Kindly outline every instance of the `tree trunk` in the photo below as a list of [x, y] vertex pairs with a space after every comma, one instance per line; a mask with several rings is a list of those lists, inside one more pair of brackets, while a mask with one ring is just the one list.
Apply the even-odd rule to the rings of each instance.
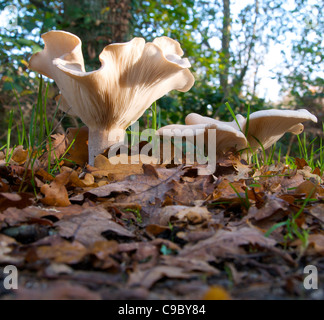
[[80, 37], [83, 43], [83, 53], [86, 65], [93, 69], [100, 66], [98, 56], [106, 45], [117, 42], [124, 42], [129, 40], [132, 15], [131, 12], [132, 8], [131, 4], [131, 0], [62, 0], [64, 8], [63, 19], [61, 26], [62, 29], [75, 34]]

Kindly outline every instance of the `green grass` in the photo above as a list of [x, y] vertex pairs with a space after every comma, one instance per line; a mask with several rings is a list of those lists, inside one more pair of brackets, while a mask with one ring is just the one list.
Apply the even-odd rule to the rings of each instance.
[[294, 214], [285, 221], [278, 223], [274, 225], [265, 233], [265, 237], [269, 237], [271, 233], [275, 231], [277, 229], [284, 226], [286, 227], [286, 232], [284, 237], [285, 243], [285, 249], [287, 246], [287, 244], [289, 240], [294, 240], [295, 238], [296, 237], [301, 240], [303, 250], [307, 248], [308, 244], [308, 242], [309, 230], [305, 230], [300, 228], [297, 222], [297, 220], [304, 211], [305, 208], [307, 204], [311, 201], [312, 201], [311, 197], [316, 187], [314, 187], [314, 188], [309, 194], [296, 214]]
[[[0, 148], [6, 150], [6, 158], [5, 156], [6, 165], [9, 165], [14, 151], [17, 145], [11, 143], [11, 138], [14, 133], [16, 134], [18, 145], [21, 145], [28, 151], [27, 160], [25, 164], [25, 169], [31, 169], [31, 182], [36, 196], [36, 188], [34, 176], [34, 167], [37, 159], [47, 150], [48, 152], [48, 161], [47, 172], [54, 176], [55, 172], [60, 169], [60, 163], [74, 142], [74, 140], [60, 159], [52, 159], [52, 152], [54, 147], [52, 141], [51, 135], [55, 132], [54, 123], [58, 109], [58, 105], [51, 120], [47, 116], [48, 85], [44, 89], [44, 81], [40, 75], [38, 93], [36, 103], [32, 106], [29, 124], [27, 127], [18, 96], [14, 89], [13, 90], [19, 108], [15, 110], [13, 108], [9, 113], [9, 119], [7, 133], [7, 140], [5, 145]], [[18, 192], [26, 190], [25, 182], [26, 182], [28, 170], [25, 170]], [[14, 119], [18, 119], [16, 126]], [[63, 116], [58, 125], [60, 124], [64, 116]], [[52, 167], [51, 163], [55, 163], [53, 167]], [[15, 127], [16, 132], [13, 131]]]
[[245, 189], [245, 195], [243, 198], [240, 194], [232, 184], [233, 183], [229, 183], [230, 186], [234, 191], [240, 200], [241, 203], [243, 207], [245, 207], [246, 210], [250, 210], [249, 209], [251, 205], [251, 204], [248, 197], [248, 188]]
[[135, 214], [136, 220], [137, 222], [141, 224], [143, 221], [140, 211], [138, 208], [134, 209], [130, 208], [126, 208], [128, 209], [125, 209], [125, 211], [131, 212]]
[[[298, 142], [299, 158], [304, 159], [307, 163], [312, 169], [319, 168], [322, 176], [324, 172], [324, 122], [322, 125], [322, 131], [323, 133], [321, 137], [315, 137], [309, 143], [308, 141], [306, 132], [304, 132], [302, 136], [297, 135]], [[277, 144], [274, 144], [267, 152], [262, 143], [257, 137], [253, 136], [253, 137], [258, 143], [262, 152], [260, 153], [257, 151], [253, 152], [250, 145], [248, 143], [248, 148], [240, 151], [240, 153], [245, 152], [251, 152], [252, 163], [255, 164], [256, 168], [259, 169], [263, 166], [272, 164], [281, 163], [282, 158], [284, 158], [285, 164], [292, 168], [296, 168], [295, 157], [290, 156], [287, 154], [283, 157], [281, 146], [277, 150]], [[247, 116], [247, 120], [246, 125], [244, 133], [233, 110], [228, 102], [225, 102], [226, 106], [234, 119], [240, 130], [247, 138], [249, 127], [249, 123], [251, 111], [250, 109], [250, 105], [248, 105]]]

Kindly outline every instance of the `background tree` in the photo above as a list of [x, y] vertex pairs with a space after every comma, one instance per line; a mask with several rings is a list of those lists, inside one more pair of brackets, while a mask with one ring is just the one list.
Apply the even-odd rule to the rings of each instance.
[[[0, 101], [2, 110], [6, 110], [16, 103], [12, 88], [16, 89], [23, 105], [33, 103], [38, 81], [27, 67], [27, 62], [31, 54], [42, 49], [40, 34], [52, 29], [63, 29], [74, 33], [82, 39], [86, 68], [92, 70], [100, 65], [98, 56], [104, 46], [111, 43], [127, 41], [136, 36], [144, 37], [148, 42], [163, 34], [179, 41], [191, 63], [196, 80], [195, 86], [185, 94], [173, 92], [158, 102], [161, 112], [162, 125], [171, 122], [182, 122], [187, 113], [194, 112], [226, 119], [230, 117], [224, 103], [229, 102], [236, 112], [245, 113], [249, 103], [253, 111], [273, 106], [274, 101], [268, 101], [257, 95], [261, 77], [260, 71], [269, 52], [276, 44], [286, 45], [281, 58], [278, 62], [278, 68], [273, 71], [273, 77], [280, 79], [284, 91], [290, 97], [282, 102], [283, 106], [308, 107], [315, 104], [319, 115], [323, 110], [323, 72], [322, 68], [323, 56], [323, 19], [320, 0], [296, 0], [289, 2], [281, 0], [251, 0], [242, 2], [238, 0], [182, 0], [141, 1], [129, 0], [60, 0], [56, 1], [42, 0], [0, 0], [0, 11], [10, 4], [17, 6], [19, 13], [18, 28], [9, 30], [2, 27], [0, 34]], [[52, 98], [57, 93], [53, 87]]]

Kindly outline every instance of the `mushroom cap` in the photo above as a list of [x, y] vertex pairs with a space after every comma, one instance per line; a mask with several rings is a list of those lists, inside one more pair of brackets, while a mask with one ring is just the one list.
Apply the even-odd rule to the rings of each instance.
[[44, 42], [45, 46], [43, 51], [33, 54], [29, 61], [29, 68], [34, 71], [38, 72], [58, 82], [60, 74], [57, 69], [53, 64], [53, 60], [60, 57], [66, 61], [69, 61], [72, 65], [74, 64], [75, 68], [85, 72], [84, 61], [81, 48], [81, 40], [77, 36], [65, 31], [50, 31], [41, 35]]
[[208, 146], [208, 129], [216, 129], [216, 153], [219, 154], [227, 151], [233, 148], [237, 150], [241, 150], [247, 148], [247, 140], [243, 133], [229, 125], [220, 122], [218, 123], [207, 124], [185, 125], [170, 125], [160, 128], [157, 132], [161, 135], [169, 137], [197, 137], [204, 134], [204, 144]]
[[[293, 110], [286, 110], [273, 109], [269, 110], [266, 110], [254, 112], [250, 114], [248, 132], [246, 137], [252, 150], [256, 150], [261, 148], [260, 142], [265, 149], [270, 147], [283, 136], [286, 132], [290, 132], [294, 134], [299, 134], [303, 132], [304, 127], [301, 123], [308, 120], [310, 120], [317, 123], [317, 118], [305, 109]], [[238, 126], [235, 120], [229, 123], [220, 121], [209, 117], [204, 117], [195, 113], [191, 113], [186, 117], [185, 122], [190, 125], [203, 124], [225, 124], [230, 126], [237, 130], [241, 130], [244, 134], [245, 132], [247, 124], [247, 119], [240, 115], [235, 115], [240, 126]]]
[[79, 116], [84, 123], [90, 128], [99, 128], [107, 130], [118, 128], [126, 129], [129, 125], [137, 120], [153, 102], [172, 90], [188, 91], [194, 83], [194, 78], [188, 69], [190, 65], [189, 60], [180, 58], [183, 53], [178, 42], [167, 37], [156, 38], [152, 43], [147, 43], [141, 38], [135, 38], [129, 42], [112, 44], [105, 47], [99, 56], [101, 67], [97, 70], [89, 72], [85, 71], [81, 48], [81, 40], [73, 34], [62, 31], [50, 31], [42, 36], [46, 45], [43, 51], [32, 56], [29, 65], [32, 70], [37, 71], [55, 80], [63, 96], [62, 103], [63, 108], [71, 107], [71, 111]]
[[196, 113], [191, 113], [187, 115], [185, 119], [185, 123], [188, 125], [203, 124], [225, 124], [230, 126], [237, 130], [240, 130], [244, 124], [246, 120], [241, 114], [235, 115], [240, 126], [240, 129], [235, 120], [231, 122], [226, 122], [207, 117], [202, 116]]
[[[317, 118], [305, 109], [293, 110], [282, 110], [273, 109], [269, 110], [259, 111], [250, 114], [247, 139], [253, 151], [262, 147], [257, 140], [259, 140], [263, 147], [266, 149], [272, 146], [277, 141], [287, 132], [291, 132], [295, 134], [299, 134], [302, 133], [304, 126], [300, 123], [310, 120], [317, 123]], [[242, 131], [245, 132], [246, 126], [246, 121], [242, 127]]]

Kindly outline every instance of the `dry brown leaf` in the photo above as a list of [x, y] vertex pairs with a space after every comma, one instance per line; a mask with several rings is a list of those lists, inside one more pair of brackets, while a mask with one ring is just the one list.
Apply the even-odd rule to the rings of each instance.
[[305, 194], [306, 198], [307, 197], [313, 198], [316, 192], [317, 192], [318, 186], [312, 182], [308, 180], [300, 184], [295, 191], [295, 194]]
[[18, 145], [14, 150], [12, 154], [11, 160], [15, 163], [19, 165], [20, 165], [26, 162], [28, 155], [28, 150], [24, 150], [22, 145]]
[[75, 264], [80, 262], [85, 256], [88, 252], [87, 250], [80, 242], [76, 241], [71, 242], [61, 239], [55, 242], [50, 245], [38, 246], [36, 249], [36, 254], [38, 258], [37, 260], [46, 260], [48, 259], [58, 263]]
[[53, 181], [55, 178], [49, 173], [42, 168], [41, 168], [36, 171], [35, 172], [35, 176], [41, 178], [42, 180], [49, 181]]
[[83, 201], [85, 197], [104, 198], [114, 195], [116, 198], [116, 202], [123, 203], [141, 203], [142, 206], [155, 203], [156, 199], [164, 200], [165, 195], [174, 185], [174, 180], [179, 179], [182, 172], [181, 168], [166, 169], [164, 168], [157, 168], [159, 179], [154, 175], [132, 175], [120, 182], [114, 182], [91, 190], [77, 196], [72, 197], [70, 201]]
[[[103, 155], [98, 155], [95, 159], [94, 167], [88, 166], [87, 168], [94, 176], [98, 178], [105, 177], [109, 178], [109, 181], [120, 181], [127, 177], [131, 175], [137, 175], [145, 173], [147, 174], [147, 172], [144, 172], [145, 166], [148, 162], [154, 161], [152, 157], [149, 157], [144, 155], [138, 156], [140, 155], [131, 156], [124, 154], [119, 154], [121, 155], [110, 157], [109, 159]], [[153, 166], [149, 166], [153, 168]]]
[[[109, 158], [102, 155], [98, 155], [95, 159], [95, 163], [94, 164], [95, 168], [99, 169], [101, 175], [108, 177], [110, 181], [121, 181], [126, 177], [130, 175], [137, 174], [143, 174], [142, 162], [135, 164], [131, 164], [132, 158], [126, 154], [121, 154], [121, 155]], [[96, 171], [92, 171], [92, 173], [96, 174]]]
[[84, 166], [88, 161], [88, 128], [84, 126], [85, 127], [77, 128], [68, 128], [67, 130], [67, 134], [68, 146], [71, 146], [70, 145], [74, 139], [76, 139], [75, 140], [65, 157], [66, 159], [71, 160], [68, 162], [66, 162], [65, 165], [71, 165], [71, 161], [77, 164], [81, 166]]
[[52, 181], [49, 185], [45, 184], [42, 186], [40, 190], [45, 196], [41, 201], [44, 204], [52, 206], [59, 206], [63, 207], [71, 205], [65, 185], [69, 182], [71, 173], [66, 171], [64, 171], [55, 177], [54, 181]]
[[1, 192], [0, 195], [0, 211], [3, 211], [10, 207], [14, 207], [20, 209], [27, 207], [33, 204], [34, 200], [34, 195], [30, 193], [21, 193], [23, 192], [17, 193], [9, 193]]
[[295, 163], [297, 167], [297, 169], [302, 169], [306, 166], [308, 166], [308, 164], [305, 159], [295, 158]]
[[95, 292], [88, 289], [87, 287], [75, 284], [71, 284], [70, 282], [56, 282], [54, 283], [48, 283], [45, 287], [41, 287], [36, 289], [30, 288], [19, 288], [17, 291], [17, 299], [20, 300], [102, 300], [99, 294]]
[[189, 257], [184, 257], [172, 256], [166, 255], [168, 256], [162, 256], [161, 258], [161, 262], [165, 265], [173, 266], [182, 268], [187, 272], [197, 271], [202, 272], [207, 275], [215, 275], [220, 273], [219, 270], [218, 270], [213, 267], [206, 261], [201, 260], [197, 259], [192, 259]]
[[10, 255], [13, 249], [13, 246], [17, 244], [16, 240], [3, 234], [0, 234], [0, 264], [13, 264], [17, 265], [21, 262], [23, 261], [23, 257], [13, 256]]
[[[309, 252], [311, 254], [317, 253], [324, 256], [324, 235], [322, 234], [312, 234], [308, 236], [308, 240], [309, 246], [308, 244], [307, 252]], [[289, 244], [292, 246], [302, 246], [303, 244], [301, 240], [299, 239], [298, 239]]]
[[128, 286], [141, 286], [145, 288], [151, 288], [156, 282], [164, 277], [170, 278], [183, 279], [187, 279], [192, 277], [196, 274], [187, 273], [183, 268], [170, 266], [156, 266], [146, 270], [137, 270], [130, 274], [128, 281]]
[[313, 247], [316, 252], [322, 255], [324, 255], [324, 235], [322, 234], [311, 234], [308, 238], [309, 245]]
[[314, 206], [309, 209], [310, 213], [319, 220], [323, 228], [324, 224], [324, 204], [322, 203], [320, 203]]
[[169, 227], [164, 226], [155, 224], [148, 224], [145, 229], [148, 234], [155, 236], [156, 236], [167, 230], [169, 230]]
[[106, 269], [111, 268], [118, 268], [118, 264], [111, 256], [117, 253], [118, 251], [118, 242], [113, 240], [111, 241], [98, 241], [94, 243], [93, 244], [89, 249], [89, 253], [95, 256], [98, 260], [93, 263], [96, 268]]
[[103, 186], [96, 188], [90, 190], [75, 196], [74, 196], [69, 199], [73, 202], [82, 202], [86, 197], [95, 198], [107, 198], [113, 195], [123, 194], [121, 193], [129, 194], [134, 191], [135, 187], [134, 184], [131, 188], [131, 184], [127, 181], [123, 181], [121, 182], [117, 182], [103, 185]]
[[51, 149], [50, 151], [50, 146], [48, 142], [46, 146], [47, 151], [40, 157], [40, 159], [43, 165], [46, 166], [48, 165], [49, 151], [50, 153], [51, 164], [52, 164], [56, 163], [57, 159], [61, 158], [65, 152], [68, 146], [68, 142], [66, 136], [63, 134], [58, 133], [58, 134], [51, 135]]
[[301, 170], [297, 170], [298, 173], [303, 175], [304, 179], [310, 179], [317, 182], [319, 184], [320, 184], [324, 183], [324, 182], [321, 178], [321, 177], [316, 174], [312, 173], [312, 171], [311, 167], [303, 167], [305, 168]]
[[68, 167], [61, 167], [61, 172], [68, 172], [70, 173], [69, 180], [69, 187], [70, 185], [73, 187], [87, 188], [92, 187], [96, 187], [99, 186], [95, 183], [94, 178], [92, 174], [88, 173], [85, 174], [83, 179], [80, 179], [78, 173], [74, 170]]
[[279, 198], [272, 196], [268, 196], [265, 202], [265, 205], [259, 209], [257, 209], [257, 210], [253, 216], [253, 218], [257, 221], [267, 218], [273, 215], [280, 210], [285, 212], [288, 208], [289, 204], [285, 201]]
[[262, 233], [253, 228], [244, 227], [240, 229], [234, 229], [233, 231], [223, 230], [218, 230], [215, 235], [204, 240], [200, 241], [196, 244], [187, 244], [179, 254], [179, 256], [188, 257], [210, 261], [214, 261], [216, 257], [226, 257], [245, 253], [241, 246], [246, 245], [257, 245], [264, 248], [272, 248], [276, 243], [275, 239], [265, 238]]
[[74, 216], [70, 216], [64, 217], [59, 221], [55, 223], [55, 227], [57, 225], [59, 234], [63, 237], [72, 238], [87, 246], [92, 245], [98, 241], [106, 240], [102, 233], [106, 233], [108, 238], [121, 237], [125, 237], [130, 238], [134, 237], [132, 233], [120, 225], [110, 219], [113, 217], [104, 209], [100, 207], [93, 207], [95, 208], [84, 209], [82, 213], [78, 215]]
[[[84, 208], [78, 205], [72, 205], [68, 207], [46, 207], [36, 206], [32, 205], [22, 209], [17, 208], [13, 207], [7, 209], [1, 214], [0, 212], [0, 220], [4, 221], [7, 225], [12, 226], [23, 223], [35, 221], [38, 219], [46, 220], [43, 217], [49, 218], [50, 216], [60, 219], [65, 216], [74, 215], [80, 214], [84, 209]], [[49, 222], [51, 220], [47, 220]]]
[[286, 178], [282, 179], [281, 184], [282, 188], [290, 189], [295, 188], [296, 188], [302, 183], [305, 181], [303, 175], [301, 174], [297, 174], [289, 177], [284, 177]]
[[[206, 200], [213, 192], [215, 186], [212, 181], [211, 176], [199, 176], [191, 181], [182, 178], [180, 182], [175, 180], [173, 184], [173, 187], [166, 195], [176, 203], [183, 205], [190, 206], [194, 205], [196, 201]], [[183, 181], [183, 180], [187, 180], [188, 181]]]
[[[244, 181], [236, 182], [230, 183], [228, 180], [224, 179], [218, 184], [213, 193], [213, 200], [228, 199], [235, 199], [239, 196], [235, 193], [237, 192], [240, 194], [245, 194], [245, 190], [242, 188], [246, 186]], [[235, 192], [233, 188], [235, 188], [236, 192]]]

